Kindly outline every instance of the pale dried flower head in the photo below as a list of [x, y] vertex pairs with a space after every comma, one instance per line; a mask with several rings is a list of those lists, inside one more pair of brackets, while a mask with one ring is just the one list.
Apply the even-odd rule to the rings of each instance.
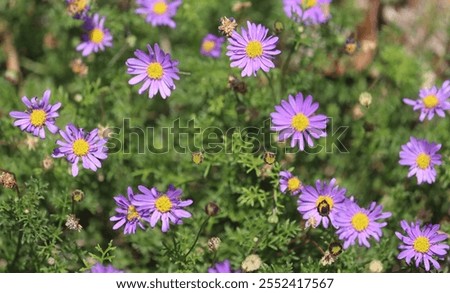
[[49, 257], [47, 260], [48, 265], [52, 265], [51, 266], [55, 264], [56, 262], [54, 258], [53, 257]]
[[70, 230], [75, 230], [79, 232], [82, 230], [82, 226], [79, 224], [79, 220], [74, 214], [70, 214], [68, 215], [67, 216], [65, 226]]
[[313, 228], [313, 229], [317, 227], [318, 225], [318, 223], [315, 217], [313, 216], [312, 216], [306, 221], [305, 226], [305, 228]]
[[83, 100], [83, 96], [80, 94], [75, 94], [74, 99], [75, 101], [79, 103], [80, 102]]
[[357, 104], [357, 105], [354, 106], [352, 110], [352, 116], [354, 120], [358, 120], [362, 118], [364, 116], [364, 112], [362, 111], [361, 106]]
[[330, 264], [334, 263], [337, 257], [332, 254], [327, 250], [324, 255], [320, 261], [320, 264], [323, 266], [332, 265]]
[[81, 76], [86, 76], [88, 73], [89, 68], [88, 67], [82, 60], [81, 58], [78, 58], [71, 61], [70, 66], [73, 72], [78, 75]]
[[361, 105], [367, 107], [367, 108], [371, 105], [372, 101], [372, 95], [368, 92], [362, 92], [359, 97], [359, 101]]
[[34, 136], [28, 135], [25, 141], [25, 145], [27, 146], [28, 150], [35, 150], [38, 142], [39, 140], [39, 138]]
[[252, 272], [258, 270], [261, 266], [262, 262], [260, 257], [258, 255], [254, 254], [247, 256], [245, 260], [242, 262], [241, 266], [244, 272]]
[[16, 181], [14, 175], [10, 173], [6, 172], [2, 172], [0, 175], [0, 184], [4, 186], [6, 188], [12, 189], [13, 188], [16, 186]]
[[218, 28], [220, 32], [228, 37], [230, 37], [237, 26], [236, 20], [234, 18], [230, 18], [230, 19], [224, 16], [225, 17], [221, 17], [220, 21], [221, 25]]
[[381, 261], [377, 260], [372, 260], [369, 265], [369, 271], [372, 273], [381, 273], [383, 270], [383, 265]]
[[240, 12], [245, 9], [250, 8], [252, 5], [253, 4], [249, 1], [242, 2], [238, 1], [233, 4], [232, 9], [233, 12]]
[[217, 237], [213, 237], [208, 240], [208, 250], [211, 252], [216, 252], [219, 248], [221, 243], [221, 239]]
[[104, 126], [100, 124], [97, 125], [98, 130], [98, 134], [100, 138], [104, 139], [105, 138], [110, 138], [112, 134], [112, 130], [109, 125]]
[[44, 170], [49, 170], [53, 167], [54, 163], [54, 162], [53, 158], [47, 155], [42, 162], [42, 167], [43, 165]]

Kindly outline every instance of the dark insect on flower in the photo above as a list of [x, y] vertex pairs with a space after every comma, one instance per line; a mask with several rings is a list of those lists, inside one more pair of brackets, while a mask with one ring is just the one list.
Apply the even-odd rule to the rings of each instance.
[[265, 152], [263, 158], [265, 163], [270, 165], [274, 164], [274, 163], [276, 160], [276, 154], [271, 152]]
[[342, 253], [343, 249], [342, 244], [338, 242], [333, 242], [329, 244], [328, 250], [331, 255], [336, 256], [340, 255]]
[[359, 47], [359, 45], [357, 41], [356, 40], [354, 33], [352, 33], [346, 40], [346, 42], [344, 46], [344, 50], [346, 54], [351, 55], [352, 55], [356, 52]]
[[247, 91], [247, 87], [245, 82], [240, 80], [235, 77], [231, 75], [228, 78], [228, 87], [232, 89], [234, 91], [238, 93], [245, 94]]
[[329, 215], [331, 208], [330, 210], [330, 206], [326, 200], [323, 200], [318, 204], [317, 209], [318, 213], [322, 216], [325, 217]]
[[203, 161], [204, 157], [202, 153], [203, 152], [195, 152], [193, 153], [192, 154], [192, 160], [196, 165], [200, 165]]

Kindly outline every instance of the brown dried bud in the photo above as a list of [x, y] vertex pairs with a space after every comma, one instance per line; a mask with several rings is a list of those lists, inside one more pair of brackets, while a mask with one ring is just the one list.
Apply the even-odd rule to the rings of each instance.
[[56, 37], [51, 33], [46, 33], [44, 36], [43, 41], [44, 47], [51, 49], [54, 49], [58, 47], [58, 41]]
[[228, 37], [230, 37], [237, 26], [236, 20], [233, 18], [228, 18], [224, 16], [220, 20], [221, 25], [218, 28], [220, 32]]
[[88, 66], [79, 58], [78, 58], [71, 61], [70, 66], [73, 72], [78, 75], [81, 76], [86, 76], [88, 73]]
[[209, 251], [214, 252], [216, 252], [219, 248], [221, 243], [221, 239], [217, 237], [213, 237], [208, 240], [208, 247]]
[[85, 195], [83, 191], [78, 189], [77, 189], [73, 191], [72, 190], [71, 196], [73, 201], [76, 202], [80, 202], [84, 199]]
[[54, 163], [54, 161], [52, 157], [48, 156], [46, 156], [42, 162], [42, 167], [43, 165], [44, 170], [49, 170], [53, 167]]
[[79, 232], [82, 230], [82, 226], [79, 224], [79, 220], [74, 214], [70, 214], [68, 215], [67, 216], [65, 226], [70, 230], [75, 230]]
[[245, 94], [247, 91], [247, 87], [245, 82], [240, 80], [235, 77], [231, 75], [228, 78], [228, 87], [232, 89], [234, 91], [238, 93]]
[[0, 175], [0, 184], [4, 186], [6, 188], [12, 189], [13, 188], [16, 186], [16, 181], [13, 174], [6, 172], [2, 172]]
[[209, 202], [205, 207], [205, 213], [209, 216], [216, 216], [218, 213], [220, 209], [218, 205], [212, 202]]

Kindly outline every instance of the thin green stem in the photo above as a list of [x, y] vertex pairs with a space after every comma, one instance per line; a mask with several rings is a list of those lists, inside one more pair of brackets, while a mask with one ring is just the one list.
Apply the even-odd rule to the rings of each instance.
[[191, 253], [195, 246], [196, 245], [201, 233], [205, 227], [207, 223], [210, 218], [210, 216], [206, 216], [208, 217], [205, 219], [200, 227], [200, 228], [192, 245], [188, 251], [184, 256], [184, 258], [188, 258], [186, 257]]
[[264, 76], [265, 75], [268, 80], [271, 91], [273, 96], [275, 100], [275, 102], [278, 102], [278, 100], [276, 96], [272, 81], [272, 79], [268, 73], [264, 71], [263, 72]]

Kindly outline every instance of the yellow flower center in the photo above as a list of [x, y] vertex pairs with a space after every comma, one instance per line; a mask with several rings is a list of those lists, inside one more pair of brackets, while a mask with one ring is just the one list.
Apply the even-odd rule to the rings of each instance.
[[423, 99], [423, 103], [425, 106], [425, 107], [429, 109], [434, 108], [439, 104], [439, 102], [438, 98], [434, 95], [429, 95], [424, 98]]
[[204, 41], [202, 45], [202, 47], [205, 52], [209, 52], [213, 50], [215, 46], [215, 42], [213, 41], [207, 40], [209, 41]]
[[76, 8], [78, 12], [82, 12], [86, 7], [88, 3], [87, 2], [89, 1], [85, 0], [75, 0], [74, 3], [76, 6]]
[[153, 12], [156, 14], [161, 15], [167, 12], [168, 6], [164, 1], [160, 1], [160, 2], [155, 3], [153, 7]]
[[97, 28], [95, 28], [89, 32], [89, 37], [91, 41], [97, 44], [101, 43], [102, 42], [104, 38], [104, 34], [102, 30]]
[[150, 63], [147, 68], [147, 76], [153, 79], [158, 79], [158, 80], [162, 78], [164, 72], [163, 68], [160, 63], [156, 62], [152, 62], [154, 63]]
[[416, 159], [416, 163], [420, 169], [425, 169], [430, 166], [431, 161], [431, 157], [428, 155], [424, 153], [420, 153], [417, 157]]
[[162, 213], [165, 213], [171, 210], [172, 206], [172, 203], [170, 199], [167, 195], [163, 194], [162, 196], [157, 199], [156, 198], [155, 205], [157, 210]]
[[301, 188], [302, 184], [300, 180], [296, 177], [291, 177], [293, 178], [288, 179], [288, 190], [292, 192], [296, 191]]
[[332, 198], [330, 196], [326, 195], [320, 195], [316, 201], [316, 207], [318, 207], [318, 206], [321, 202], [325, 200], [326, 202], [329, 206], [330, 210], [333, 208], [334, 202]]
[[304, 131], [309, 126], [310, 122], [308, 118], [308, 117], [301, 113], [297, 113], [292, 119], [291, 123], [293, 128], [296, 130], [300, 132]]
[[305, 7], [308, 8], [314, 7], [317, 3], [317, 0], [304, 0], [303, 2]]
[[46, 120], [46, 113], [44, 110], [40, 109], [34, 109], [30, 114], [30, 122], [33, 126], [38, 127], [39, 127], [43, 126]]
[[89, 145], [87, 141], [83, 139], [78, 139], [73, 143], [72, 147], [74, 154], [78, 156], [84, 156], [88, 153], [89, 149]]
[[137, 211], [136, 210], [135, 206], [131, 205], [129, 205], [127, 212], [127, 220], [130, 221], [134, 220], [135, 219], [140, 217]]
[[414, 240], [413, 245], [414, 250], [421, 253], [427, 253], [430, 247], [431, 246], [428, 238], [423, 236], [419, 236]]
[[247, 46], [246, 48], [246, 52], [247, 56], [251, 58], [260, 57], [263, 53], [263, 48], [261, 42], [257, 41], [250, 41]]
[[351, 222], [353, 227], [356, 231], [360, 232], [366, 229], [369, 225], [369, 219], [367, 215], [363, 213], [359, 212], [352, 217], [352, 218]]

